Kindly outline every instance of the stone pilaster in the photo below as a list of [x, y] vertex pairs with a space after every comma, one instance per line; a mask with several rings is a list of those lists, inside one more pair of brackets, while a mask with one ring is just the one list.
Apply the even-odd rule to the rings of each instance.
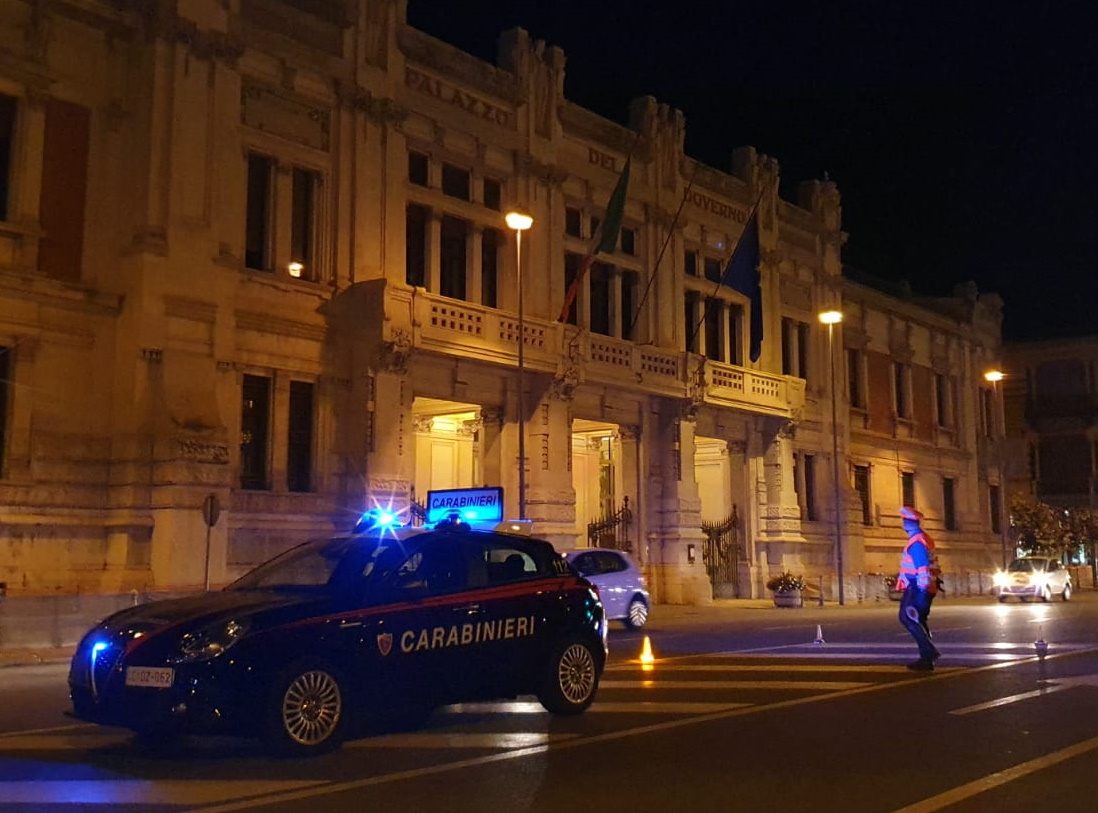
[[[527, 512], [539, 537], [548, 539], [559, 549], [567, 549], [575, 546], [575, 492], [569, 463], [572, 419], [570, 399], [560, 397], [549, 389], [532, 408], [526, 422], [527, 436], [526, 446], [527, 462]], [[528, 400], [533, 400], [532, 394], [528, 393]]]

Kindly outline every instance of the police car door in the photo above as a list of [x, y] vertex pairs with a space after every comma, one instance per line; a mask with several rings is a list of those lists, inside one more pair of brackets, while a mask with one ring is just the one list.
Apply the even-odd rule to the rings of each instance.
[[460, 649], [462, 596], [467, 587], [467, 574], [460, 547], [450, 536], [437, 536], [425, 540], [392, 574], [388, 594], [392, 608], [383, 621], [384, 631], [379, 631], [379, 646], [383, 644], [389, 651], [386, 655], [394, 679], [402, 681], [407, 690], [405, 699], [414, 702], [445, 703], [454, 696], [456, 675], [453, 662]]
[[487, 696], [510, 693], [529, 672], [542, 647], [548, 597], [543, 580], [550, 574], [541, 573], [537, 561], [523, 539], [495, 534], [473, 534], [468, 540], [470, 554], [467, 560], [471, 593], [477, 597], [478, 620], [474, 629], [470, 655], [475, 657], [471, 676], [477, 684], [470, 688]]

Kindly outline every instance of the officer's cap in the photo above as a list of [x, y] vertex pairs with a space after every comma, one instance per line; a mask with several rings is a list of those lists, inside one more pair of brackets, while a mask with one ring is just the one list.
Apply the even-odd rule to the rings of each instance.
[[923, 515], [920, 511], [908, 506], [902, 506], [899, 512], [901, 518], [905, 520], [910, 520], [918, 522], [923, 519]]

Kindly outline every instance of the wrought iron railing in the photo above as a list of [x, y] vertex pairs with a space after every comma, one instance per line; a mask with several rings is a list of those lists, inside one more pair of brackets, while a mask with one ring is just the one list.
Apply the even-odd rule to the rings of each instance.
[[409, 502], [409, 518], [411, 527], [422, 527], [426, 521], [427, 511], [425, 505], [413, 499]]
[[601, 547], [630, 552], [634, 549], [631, 537], [633, 516], [629, 504], [629, 498], [624, 496], [622, 507], [616, 510], [612, 510], [595, 521], [588, 524], [588, 544], [592, 547]]
[[715, 595], [729, 591], [736, 596], [736, 574], [740, 558], [739, 531], [739, 517], [735, 504], [728, 517], [718, 522], [702, 522], [702, 530], [706, 538], [703, 553], [703, 560]]

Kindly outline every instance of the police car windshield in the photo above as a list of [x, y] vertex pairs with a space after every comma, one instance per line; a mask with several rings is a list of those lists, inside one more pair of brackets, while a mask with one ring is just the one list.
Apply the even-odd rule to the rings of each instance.
[[229, 586], [229, 590], [284, 590], [314, 592], [332, 592], [353, 584], [361, 584], [364, 579], [370, 581], [389, 571], [405, 558], [405, 547], [399, 540], [377, 536], [356, 536], [304, 543], [259, 566]]

